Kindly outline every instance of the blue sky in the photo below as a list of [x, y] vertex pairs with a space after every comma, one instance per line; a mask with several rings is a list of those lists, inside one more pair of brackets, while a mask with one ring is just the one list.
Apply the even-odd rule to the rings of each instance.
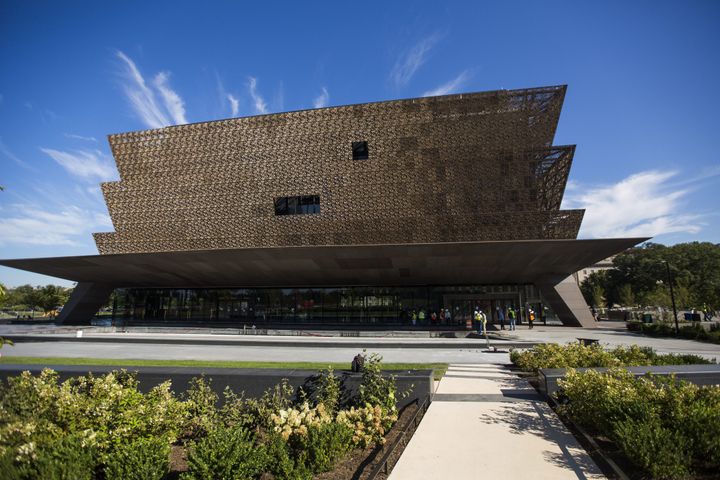
[[[65, 1], [3, 1], [0, 5], [0, 186], [0, 258], [96, 254], [90, 233], [112, 229], [99, 189], [99, 182], [118, 178], [105, 135], [166, 125], [298, 109], [437, 94], [567, 84], [568, 91], [555, 143], [578, 145], [564, 206], [588, 208], [580, 238], [648, 235], [665, 244], [694, 240], [720, 242], [720, 166], [718, 114], [720, 110], [720, 1], [503, 1], [385, 2]], [[0, 281], [7, 285], [69, 283], [0, 267]]]

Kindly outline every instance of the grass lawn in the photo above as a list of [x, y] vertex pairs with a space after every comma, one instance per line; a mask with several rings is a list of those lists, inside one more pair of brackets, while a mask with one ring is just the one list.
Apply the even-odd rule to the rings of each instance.
[[[194, 367], [233, 368], [273, 368], [307, 370], [318, 370], [331, 367], [335, 370], [349, 370], [351, 362], [267, 362], [245, 361], [213, 361], [191, 360], [154, 360], [130, 359], [80, 358], [46, 357], [4, 356], [0, 357], [0, 364], [29, 364], [52, 365], [84, 365], [125, 367], [146, 366], [171, 366]], [[448, 363], [382, 363], [382, 369], [387, 370], [407, 370], [432, 369], [435, 380], [440, 380], [448, 368]]]

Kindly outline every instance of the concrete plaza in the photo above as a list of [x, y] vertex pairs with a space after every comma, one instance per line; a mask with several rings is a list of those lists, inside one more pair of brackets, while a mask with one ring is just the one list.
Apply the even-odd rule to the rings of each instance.
[[385, 336], [357, 337], [322, 336], [316, 334], [299, 336], [241, 335], [215, 334], [208, 331], [185, 331], [171, 330], [166, 333], [135, 331], [124, 333], [113, 333], [97, 329], [84, 329], [82, 338], [76, 338], [76, 328], [59, 328], [0, 325], [0, 336], [24, 336], [14, 347], [5, 347], [1, 353], [6, 356], [77, 357], [131, 359], [233, 360], [250, 361], [300, 361], [337, 362], [348, 361], [362, 349], [382, 354], [386, 362], [420, 363], [424, 362], [509, 364], [508, 349], [548, 342], [566, 343], [577, 341], [578, 337], [593, 338], [608, 346], [637, 344], [651, 347], [662, 353], [694, 353], [710, 358], [720, 358], [720, 345], [670, 338], [652, 338], [626, 331], [624, 323], [604, 322], [595, 329], [537, 325], [532, 331], [522, 324], [515, 332], [502, 331], [491, 333], [490, 345], [498, 348], [501, 353], [487, 353], [486, 341], [481, 338], [431, 338], [427, 332], [386, 332]]

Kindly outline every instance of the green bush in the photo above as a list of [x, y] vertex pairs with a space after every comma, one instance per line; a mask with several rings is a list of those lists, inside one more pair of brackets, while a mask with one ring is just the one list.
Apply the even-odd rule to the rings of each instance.
[[[715, 323], [711, 325], [710, 331], [706, 330], [701, 324], [695, 323], [680, 327], [679, 332], [679, 337], [688, 339], [720, 344], [720, 324]], [[627, 328], [631, 331], [638, 331], [647, 335], [657, 337], [676, 336], [676, 332], [674, 324], [667, 322], [646, 323], [636, 322], [627, 322]]]
[[396, 387], [396, 379], [394, 375], [383, 375], [381, 368], [382, 357], [375, 353], [365, 357], [362, 373], [362, 379], [359, 388], [359, 393], [357, 405], [362, 407], [366, 405], [380, 405], [385, 411], [392, 412], [397, 412]]
[[264, 444], [266, 455], [266, 470], [274, 476], [278, 480], [308, 480], [312, 478], [313, 474], [302, 462], [297, 462], [290, 451], [290, 445], [279, 435], [275, 434], [270, 436]]
[[85, 445], [83, 439], [75, 436], [67, 436], [45, 445], [30, 454], [32, 458], [29, 463], [21, 466], [19, 471], [23, 474], [21, 478], [51, 480], [90, 480], [94, 478], [97, 462], [94, 449]]
[[188, 471], [181, 475], [181, 479], [188, 480], [223, 479], [232, 480], [253, 478], [263, 473], [268, 462], [266, 449], [254, 446], [254, 434], [243, 428], [229, 428], [218, 426], [208, 432], [206, 436], [198, 440], [191, 445], [188, 455]]
[[314, 473], [326, 472], [332, 469], [339, 458], [346, 454], [353, 446], [352, 441], [353, 431], [344, 424], [336, 423], [328, 423], [309, 426], [306, 437], [292, 437], [300, 440], [293, 446], [297, 452], [298, 464], [303, 464]]
[[335, 375], [331, 366], [327, 370], [323, 370], [319, 372], [316, 396], [317, 403], [322, 403], [330, 413], [334, 413], [338, 410], [341, 394], [341, 386], [340, 381]]
[[101, 455], [138, 437], [163, 436], [170, 442], [175, 441], [186, 414], [184, 405], [175, 398], [170, 390], [170, 381], [153, 388], [146, 396], [138, 391], [135, 375], [124, 371], [112, 372], [100, 377], [90, 375], [70, 379], [58, 385], [56, 372], [46, 369], [40, 375], [34, 376], [28, 372], [9, 379], [0, 392], [0, 453], [30, 443], [41, 445], [70, 434], [79, 436], [88, 444], [96, 448]]
[[687, 478], [689, 472], [690, 459], [682, 444], [682, 438], [678, 433], [663, 426], [657, 417], [639, 421], [632, 419], [627, 419], [614, 425], [614, 433], [617, 443], [626, 453], [631, 452], [632, 460], [651, 474], [652, 478], [659, 479]]
[[205, 375], [191, 379], [187, 390], [184, 395], [185, 402], [184, 403], [188, 414], [182, 436], [185, 438], [197, 438], [202, 436], [214, 428], [217, 420], [218, 413], [216, 407], [218, 396], [211, 387], [211, 380], [206, 380]]
[[697, 355], [658, 354], [652, 348], [633, 345], [628, 347], [620, 346], [608, 351], [604, 350], [602, 346], [596, 344], [587, 346], [577, 343], [562, 345], [552, 343], [537, 345], [528, 350], [513, 350], [510, 357], [512, 362], [523, 370], [530, 371], [535, 373], [544, 368], [579, 368], [632, 366], [699, 364], [709, 364], [713, 362]]
[[632, 462], [647, 471], [652, 478], [684, 478], [690, 475], [702, 476], [708, 473], [720, 471], [720, 386], [699, 386], [669, 377], [648, 376], [636, 378], [624, 369], [610, 369], [606, 374], [591, 370], [581, 373], [571, 370], [559, 383], [561, 391], [557, 394], [562, 403], [560, 410], [579, 424], [612, 439]]
[[108, 456], [105, 462], [105, 480], [161, 480], [169, 472], [169, 464], [170, 446], [166, 438], [160, 437], [141, 439], [126, 444], [119, 447]]

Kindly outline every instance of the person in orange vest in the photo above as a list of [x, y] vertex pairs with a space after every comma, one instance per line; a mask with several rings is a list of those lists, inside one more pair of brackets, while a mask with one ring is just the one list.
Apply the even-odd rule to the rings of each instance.
[[528, 317], [529, 329], [533, 329], [533, 325], [535, 318], [535, 313], [533, 309], [531, 307], [528, 311]]

